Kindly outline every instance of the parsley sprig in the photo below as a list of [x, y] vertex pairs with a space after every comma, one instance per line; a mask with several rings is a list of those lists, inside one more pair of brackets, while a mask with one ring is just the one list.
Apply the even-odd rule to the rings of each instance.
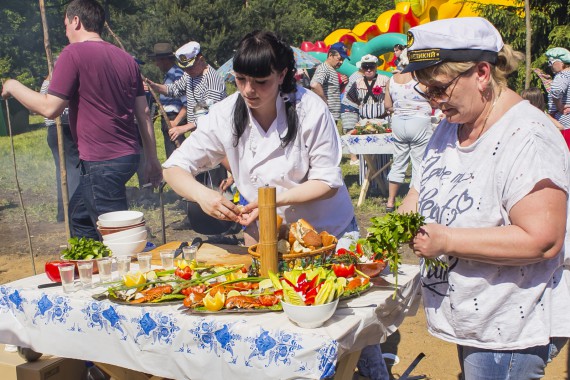
[[[425, 217], [416, 212], [402, 213], [389, 213], [381, 217], [374, 217], [371, 219], [372, 225], [368, 230], [369, 234], [365, 239], [365, 244], [369, 245], [373, 252], [377, 252], [377, 256], [381, 253], [385, 261], [386, 260], [395, 279], [396, 288], [398, 284], [398, 270], [401, 263], [401, 258], [400, 247], [404, 244], [408, 244], [412, 240], [419, 230], [425, 223]], [[446, 264], [440, 260], [436, 259], [424, 259], [424, 265], [428, 266], [445, 266]]]

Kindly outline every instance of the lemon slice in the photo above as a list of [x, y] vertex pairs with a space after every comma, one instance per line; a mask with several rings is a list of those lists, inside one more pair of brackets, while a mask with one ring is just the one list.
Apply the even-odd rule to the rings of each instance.
[[239, 291], [235, 290], [230, 290], [227, 294], [226, 298], [234, 297], [237, 296], [241, 296], [241, 293]]
[[260, 291], [266, 289], [273, 288], [274, 284], [271, 279], [267, 278], [269, 279], [265, 279], [260, 282], [259, 283], [259, 287]]
[[183, 259], [178, 259], [176, 265], [177, 267], [183, 269], [189, 266], [189, 264], [187, 260]]
[[209, 293], [204, 297], [203, 302], [206, 309], [210, 311], [217, 311], [221, 310], [224, 306], [225, 302], [225, 296], [223, 293], [219, 292], [214, 296], [211, 296]]
[[232, 273], [228, 274], [229, 280], [234, 280], [246, 278], [248, 277], [248, 274], [240, 271]]
[[139, 271], [139, 272], [132, 273], [128, 273], [123, 276], [123, 280], [125, 285], [129, 287], [132, 287], [142, 285], [146, 283], [146, 279], [143, 273]]
[[151, 270], [151, 271], [144, 273], [144, 277], [145, 276], [147, 281], [153, 281], [159, 278], [157, 276], [155, 271]]

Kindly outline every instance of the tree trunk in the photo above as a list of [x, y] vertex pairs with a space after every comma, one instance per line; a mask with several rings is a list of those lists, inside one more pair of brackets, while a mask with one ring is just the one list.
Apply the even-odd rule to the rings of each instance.
[[526, 60], [525, 69], [525, 89], [528, 89], [530, 87], [531, 75], [531, 50], [532, 30], [531, 25], [530, 4], [530, 0], [525, 0], [525, 13], [526, 35], [526, 49], [525, 54], [526, 55], [525, 62]]
[[[61, 185], [66, 235], [68, 241], [71, 235], [70, 232], [69, 217], [68, 213], [69, 199], [67, 181], [66, 162], [64, 146], [64, 139], [61, 121], [59, 115], [55, 120], [57, 133], [60, 170], [61, 178]], [[53, 70], [53, 59], [49, 37], [49, 30], [46, 16], [44, 0], [39, 0], [39, 4], [44, 36], [44, 44], [48, 66], [48, 78], [51, 82], [51, 78]]]

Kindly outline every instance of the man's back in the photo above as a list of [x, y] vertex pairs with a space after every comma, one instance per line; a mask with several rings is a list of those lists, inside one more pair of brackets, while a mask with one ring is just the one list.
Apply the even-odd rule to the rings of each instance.
[[324, 62], [317, 67], [317, 68], [311, 82], [319, 83], [322, 87], [325, 95], [327, 99], [327, 103], [330, 111], [335, 119], [338, 120], [340, 116], [340, 108], [341, 104], [340, 93], [340, 88], [337, 71], [325, 62]]
[[77, 141], [81, 159], [88, 161], [100, 161], [139, 153], [138, 131], [134, 119], [135, 100], [137, 96], [145, 96], [138, 66], [132, 57], [113, 45], [103, 41], [85, 41], [68, 45], [61, 53], [48, 92], [53, 95], [69, 100], [70, 124], [74, 137]]

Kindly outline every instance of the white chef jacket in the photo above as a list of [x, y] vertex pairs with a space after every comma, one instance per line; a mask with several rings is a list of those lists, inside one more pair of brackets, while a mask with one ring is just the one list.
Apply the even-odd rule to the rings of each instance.
[[233, 111], [239, 92], [211, 106], [209, 114], [197, 120], [197, 128], [170, 157], [163, 165], [164, 169], [175, 166], [187, 170], [194, 175], [216, 166], [227, 156], [237, 187], [244, 198], [250, 202], [258, 199], [258, 187], [267, 185], [275, 187], [278, 194], [310, 180], [319, 180], [338, 190], [334, 196], [328, 199], [311, 201], [301, 204], [278, 207], [278, 212], [283, 218], [285, 223], [291, 223], [303, 218], [310, 222], [318, 231], [327, 231], [333, 235], [340, 236], [354, 217], [354, 210], [339, 166], [342, 154], [341, 142], [335, 122], [326, 105], [316, 94], [299, 86], [295, 95], [299, 126], [295, 140], [291, 141], [286, 147], [282, 147], [280, 136], [286, 136], [287, 130], [285, 104], [281, 95], [276, 98], [277, 116], [266, 133], [259, 125], [248, 110], [250, 122], [236, 146], [234, 144]]

